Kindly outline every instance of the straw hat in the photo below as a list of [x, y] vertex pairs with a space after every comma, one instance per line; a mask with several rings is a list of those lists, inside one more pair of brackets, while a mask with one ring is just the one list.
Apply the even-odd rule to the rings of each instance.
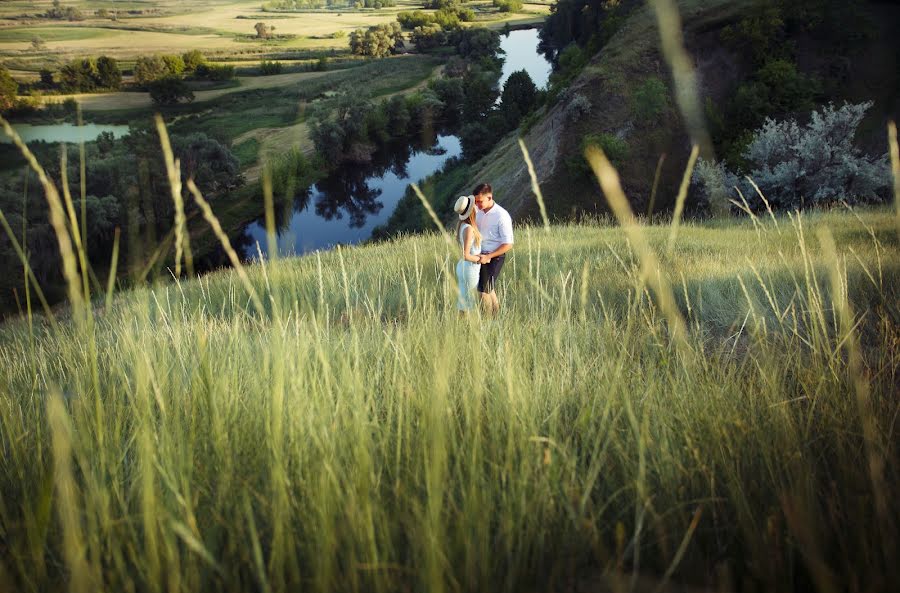
[[454, 211], [458, 213], [460, 221], [468, 219], [475, 206], [475, 201], [474, 196], [470, 195], [468, 196], [460, 196], [457, 200], [454, 206]]

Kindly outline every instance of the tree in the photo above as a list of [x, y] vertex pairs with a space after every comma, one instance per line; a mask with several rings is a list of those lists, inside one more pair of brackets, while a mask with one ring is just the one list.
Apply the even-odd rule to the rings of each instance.
[[206, 59], [203, 53], [198, 50], [192, 50], [182, 55], [185, 71], [190, 72], [194, 72], [201, 65], [206, 63]]
[[537, 101], [537, 87], [524, 69], [511, 74], [504, 85], [501, 97], [500, 109], [509, 130], [516, 127], [524, 116], [528, 114], [534, 107]]
[[162, 60], [165, 65], [168, 74], [179, 76], [185, 71], [186, 66], [182, 57], [178, 55], [163, 55]]
[[205, 79], [212, 81], [220, 81], [232, 79], [235, 75], [235, 68], [231, 65], [212, 65], [204, 63], [197, 66], [195, 74], [198, 78]]
[[4, 66], [0, 65], [0, 112], [6, 112], [17, 104], [18, 85], [10, 74], [8, 69]]
[[430, 24], [417, 27], [412, 31], [411, 39], [418, 52], [424, 52], [447, 44], [447, 35], [439, 24], [435, 23]]
[[203, 187], [206, 194], [217, 194], [235, 187], [241, 183], [240, 164], [238, 160], [225, 145], [201, 133], [196, 133], [186, 136], [174, 136], [172, 144], [173, 152], [181, 163], [182, 179], [193, 179], [199, 187]]
[[136, 82], [142, 86], [147, 86], [152, 82], [161, 79], [169, 73], [165, 63], [161, 57], [155, 55], [153, 56], [142, 56], [137, 59], [134, 69], [134, 77]]
[[117, 62], [114, 58], [106, 56], [101, 56], [97, 61], [97, 81], [99, 86], [108, 89], [116, 90], [121, 87], [122, 75]]
[[498, 8], [499, 12], [520, 12], [523, 7], [523, 0], [493, 0], [493, 5]]
[[254, 26], [256, 33], [257, 39], [269, 39], [272, 37], [275, 27], [273, 26], [269, 26], [262, 22], [257, 22]]
[[174, 105], [183, 100], [190, 102], [194, 100], [194, 94], [188, 87], [184, 80], [177, 76], [173, 75], [169, 75], [151, 82], [148, 86], [150, 96], [153, 102], [158, 105]]
[[465, 99], [463, 105], [463, 116], [466, 120], [475, 121], [487, 114], [494, 107], [498, 94], [495, 88], [493, 76], [480, 70], [471, 70], [463, 79], [463, 86], [465, 90]]
[[46, 69], [41, 69], [39, 73], [40, 79], [42, 85], [48, 88], [52, 88], [55, 84], [52, 70]]
[[373, 57], [385, 57], [394, 53], [403, 45], [402, 29], [398, 21], [368, 28], [356, 30], [350, 34], [350, 44], [351, 52], [358, 55]]
[[31, 40], [31, 45], [33, 50], [38, 51], [45, 50], [46, 46], [44, 39], [37, 35], [34, 35]]
[[63, 91], [68, 93], [83, 92], [93, 92], [98, 86], [99, 73], [97, 63], [93, 58], [83, 58], [74, 60], [61, 68], [60, 73], [60, 85]]
[[502, 52], [500, 45], [500, 36], [497, 32], [481, 27], [472, 27], [474, 28], [464, 29], [460, 32], [457, 48], [460, 55], [471, 60], [476, 60], [482, 57], [486, 57], [493, 58]]

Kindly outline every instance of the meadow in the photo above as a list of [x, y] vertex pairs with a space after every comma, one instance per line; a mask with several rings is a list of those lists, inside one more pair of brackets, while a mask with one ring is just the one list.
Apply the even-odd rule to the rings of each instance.
[[897, 393], [900, 244], [895, 214], [884, 208], [682, 225], [670, 250], [671, 226], [638, 227], [659, 266], [610, 220], [551, 226], [520, 226], [500, 287], [503, 309], [498, 319], [457, 315], [453, 266], [458, 257], [440, 233], [222, 270], [195, 280], [164, 281], [116, 295], [96, 295], [92, 308], [24, 316], [0, 326], [0, 588], [22, 591], [287, 591], [434, 591], [817, 590], [890, 590], [897, 581], [898, 526], [891, 506], [898, 487]]
[[[85, 16], [84, 20], [73, 22], [35, 18], [51, 8], [52, 2], [4, 2], [0, 9], [0, 58], [22, 79], [41, 68], [86, 55], [109, 55], [123, 61], [133, 61], [137, 56], [155, 53], [179, 53], [199, 49], [216, 60], [246, 57], [258, 60], [282, 52], [321, 50], [344, 52], [348, 50], [348, 34], [354, 30], [395, 21], [398, 12], [405, 10], [422, 10], [420, 1], [400, 0], [396, 6], [378, 10], [347, 8], [290, 12], [262, 12], [260, 0], [204, 0], [188, 2], [154, 1], [129, 4], [75, 1], [62, 4], [80, 9]], [[496, 28], [508, 23], [538, 23], [549, 13], [549, 5], [544, 3], [525, 4], [521, 13], [498, 13], [489, 1], [480, 0], [466, 4], [479, 14], [477, 24]], [[275, 27], [276, 39], [262, 40], [255, 38], [254, 24], [260, 20]], [[97, 9], [120, 10], [117, 20], [94, 15]], [[42, 48], [32, 48], [31, 41], [35, 36], [45, 41]], [[141, 11], [141, 14], [128, 14], [128, 10]]]

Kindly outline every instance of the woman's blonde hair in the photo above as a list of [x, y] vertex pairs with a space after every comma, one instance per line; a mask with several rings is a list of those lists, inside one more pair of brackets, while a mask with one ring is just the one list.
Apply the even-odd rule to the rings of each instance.
[[469, 216], [466, 220], [460, 220], [457, 225], [456, 232], [457, 239], [459, 239], [460, 229], [463, 224], [467, 223], [471, 226], [474, 236], [474, 244], [480, 248], [482, 240], [482, 237], [475, 220], [476, 218], [475, 214], [476, 210], [473, 208]]

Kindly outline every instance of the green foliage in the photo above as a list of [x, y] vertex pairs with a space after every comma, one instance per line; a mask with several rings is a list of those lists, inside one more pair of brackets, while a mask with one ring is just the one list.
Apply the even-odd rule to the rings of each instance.
[[444, 105], [444, 116], [451, 120], [456, 121], [461, 117], [464, 107], [466, 99], [466, 91], [463, 80], [458, 78], [440, 78], [430, 83], [430, 87]]
[[235, 66], [224, 64], [221, 65], [204, 63], [197, 66], [195, 76], [200, 79], [204, 79], [212, 81], [223, 81], [235, 78]]
[[658, 122], [661, 116], [667, 112], [669, 107], [668, 89], [663, 81], [655, 77], [650, 77], [638, 86], [631, 98], [631, 114], [639, 124], [652, 124]]
[[329, 60], [327, 56], [320, 56], [316, 61], [314, 66], [314, 70], [320, 72], [327, 71], [328, 69]]
[[459, 55], [471, 61], [475, 61], [484, 58], [492, 60], [498, 60], [497, 56], [503, 52], [500, 46], [500, 36], [498, 32], [481, 27], [472, 27], [460, 30], [458, 37], [457, 48]]
[[512, 129], [518, 126], [523, 117], [527, 115], [537, 105], [538, 93], [537, 88], [525, 70], [512, 72], [504, 85], [501, 95], [500, 111], [508, 129]]
[[0, 64], [0, 113], [5, 112], [12, 108], [17, 103], [18, 83], [14, 80], [6, 67]]
[[283, 73], [283, 64], [279, 61], [263, 60], [260, 64], [260, 73], [263, 75], [274, 75]]
[[522, 0], [493, 0], [493, 6], [498, 8], [499, 12], [519, 12], [523, 9], [523, 4]]
[[206, 64], [206, 58], [203, 53], [198, 50], [192, 50], [182, 55], [185, 71], [190, 72], [194, 72], [201, 65]]
[[352, 53], [370, 57], [386, 57], [396, 52], [403, 44], [402, 30], [399, 23], [394, 22], [367, 28], [355, 30], [350, 35], [350, 48]]
[[153, 81], [148, 86], [148, 90], [153, 103], [160, 106], [167, 106], [174, 105], [182, 101], [192, 102], [195, 96], [182, 78], [174, 75], [168, 75]]
[[137, 58], [133, 71], [133, 75], [136, 82], [141, 86], [145, 87], [151, 83], [164, 77], [170, 74], [165, 62], [161, 56], [153, 55], [151, 56], [141, 56]]
[[176, 76], [181, 76], [186, 69], [186, 64], [182, 57], [178, 55], [162, 55], [162, 59], [168, 74]]
[[40, 69], [39, 74], [41, 84], [47, 88], [51, 88], [55, 86], [54, 76], [52, 71], [48, 69]]
[[298, 191], [308, 186], [316, 174], [317, 166], [312, 163], [300, 149], [293, 147], [288, 151], [281, 154], [267, 164], [271, 176], [273, 195], [279, 199], [292, 199]]
[[434, 19], [433, 14], [416, 10], [418, 11], [402, 11], [397, 14], [397, 21], [399, 22], [403, 29], [410, 30], [434, 23]]
[[121, 87], [122, 79], [122, 75], [117, 61], [113, 58], [106, 56], [100, 56], [97, 61], [97, 83], [100, 87], [113, 90], [117, 90]]
[[115, 90], [120, 89], [122, 77], [117, 61], [113, 58], [102, 55], [99, 59], [85, 58], [74, 60], [62, 67], [59, 73], [60, 88], [67, 93], [91, 92], [102, 89]]
[[567, 168], [572, 175], [582, 178], [594, 179], [593, 173], [584, 156], [587, 147], [595, 147], [600, 148], [615, 167], [621, 167], [628, 157], [629, 151], [627, 143], [616, 135], [607, 133], [591, 133], [582, 137], [579, 153], [570, 157], [566, 162]]
[[59, 20], [78, 21], [84, 20], [84, 15], [78, 8], [71, 6], [63, 6], [59, 0], [53, 0], [52, 7], [45, 13], [45, 17], [49, 19]]
[[819, 87], [816, 81], [798, 72], [796, 66], [790, 61], [778, 59], [766, 63], [751, 80], [740, 85], [727, 107], [727, 120], [730, 127], [735, 130], [742, 131], [755, 128], [768, 116], [775, 114], [784, 115], [800, 111], [809, 111], [814, 106]]
[[540, 32], [540, 48], [550, 59], [555, 61], [561, 51], [573, 44], [586, 49], [588, 59], [601, 49], [624, 24], [633, 10], [640, 6], [640, 2], [626, 2], [602, 0], [559, 0], [551, 13], [545, 21]]
[[580, 47], [575, 43], [570, 43], [565, 49], [558, 53], [557, 57], [556, 66], [550, 76], [550, 86], [554, 94], [557, 94], [571, 82], [581, 71], [590, 59], [590, 55], [588, 51]]
[[411, 40], [419, 52], [424, 52], [448, 44], [448, 36], [439, 24], [433, 23], [427, 25], [416, 27], [411, 34]]

